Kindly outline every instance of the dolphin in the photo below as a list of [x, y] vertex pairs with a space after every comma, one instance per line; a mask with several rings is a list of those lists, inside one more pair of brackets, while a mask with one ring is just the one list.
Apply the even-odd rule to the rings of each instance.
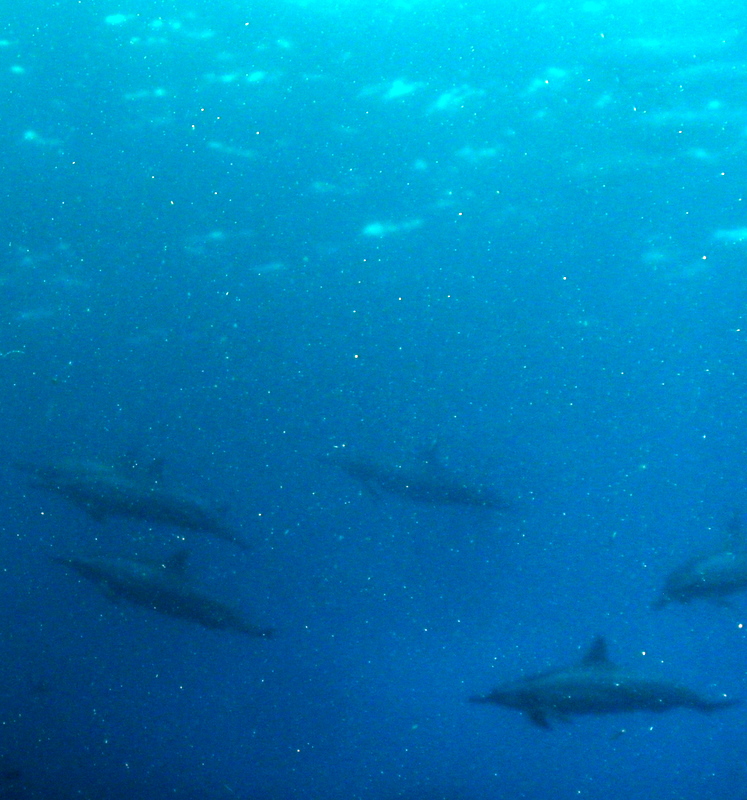
[[506, 499], [490, 486], [483, 483], [468, 481], [458, 473], [448, 468], [437, 455], [435, 445], [422, 452], [420, 457], [399, 461], [387, 462], [351, 455], [339, 449], [330, 454], [327, 460], [339, 467], [349, 476], [359, 481], [374, 495], [382, 493], [400, 496], [412, 501], [432, 505], [451, 505], [499, 510], [507, 510], [510, 506]]
[[134, 604], [150, 608], [164, 614], [193, 621], [209, 629], [228, 630], [245, 634], [254, 637], [269, 637], [273, 635], [273, 629], [258, 626], [248, 621], [239, 611], [224, 603], [211, 597], [195, 587], [185, 574], [188, 551], [180, 550], [168, 559], [159, 561], [120, 557], [54, 557], [53, 561], [70, 569], [96, 585], [105, 595], [113, 599], [125, 599]]
[[628, 673], [608, 660], [605, 638], [597, 636], [580, 663], [569, 667], [552, 670], [504, 684], [486, 695], [469, 698], [474, 703], [491, 703], [519, 710], [527, 714], [532, 723], [539, 727], [550, 729], [549, 718], [564, 720], [572, 715], [613, 713], [633, 711], [651, 711], [660, 712], [679, 707], [708, 712], [736, 705], [740, 701], [733, 699], [706, 699], [690, 689], [674, 683]]
[[662, 608], [671, 602], [687, 603], [695, 599], [701, 598], [723, 603], [726, 596], [747, 589], [747, 543], [745, 543], [741, 515], [734, 514], [727, 527], [725, 549], [708, 554], [691, 558], [672, 571], [667, 578], [662, 592], [659, 598], [654, 604], [654, 608]]
[[184, 493], [164, 487], [162, 479], [163, 460], [157, 459], [144, 466], [134, 462], [113, 465], [89, 459], [67, 458], [54, 463], [40, 464], [16, 461], [15, 467], [31, 476], [30, 485], [55, 492], [81, 508], [97, 521], [103, 521], [109, 516], [120, 516], [176, 526], [185, 529], [202, 532], [232, 543], [247, 551], [250, 546], [224, 522], [216, 511], [203, 501]]

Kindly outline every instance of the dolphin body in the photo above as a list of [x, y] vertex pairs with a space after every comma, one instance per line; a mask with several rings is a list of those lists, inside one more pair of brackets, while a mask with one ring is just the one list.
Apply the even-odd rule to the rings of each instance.
[[735, 552], [725, 551], [705, 556], [692, 558], [674, 570], [667, 578], [661, 596], [654, 604], [654, 608], [662, 608], [671, 602], [687, 603], [697, 599], [706, 599], [722, 604], [728, 595], [747, 589], [747, 552]]
[[54, 561], [72, 570], [93, 583], [107, 596], [115, 600], [121, 598], [170, 616], [190, 620], [210, 629], [235, 631], [254, 637], [271, 637], [273, 629], [260, 627], [248, 622], [239, 611], [205, 594], [194, 586], [185, 574], [187, 551], [180, 551], [164, 562], [118, 557], [54, 557]]
[[740, 701], [732, 699], [708, 700], [689, 689], [675, 683], [639, 676], [622, 670], [608, 659], [606, 643], [603, 637], [597, 637], [580, 663], [570, 667], [552, 670], [505, 684], [487, 695], [469, 698], [474, 703], [491, 703], [517, 709], [527, 714], [532, 723], [546, 729], [550, 728], [549, 718], [564, 720], [572, 715], [613, 713], [633, 711], [651, 711], [660, 712], [679, 707], [689, 708], [704, 712], [731, 707]]
[[94, 460], [68, 458], [55, 463], [39, 465], [25, 462], [17, 462], [15, 467], [31, 475], [30, 485], [56, 492], [84, 510], [96, 520], [103, 521], [109, 516], [120, 516], [176, 526], [185, 529], [202, 532], [232, 543], [245, 550], [250, 546], [240, 537], [204, 502], [189, 495], [162, 487], [162, 460], [157, 460], [146, 466], [130, 465], [114, 466]]
[[337, 451], [329, 456], [329, 460], [351, 477], [359, 481], [371, 492], [376, 495], [382, 493], [400, 496], [413, 501], [431, 505], [452, 505], [500, 510], [509, 509], [509, 503], [490, 486], [480, 483], [472, 483], [464, 480], [456, 473], [448, 469], [435, 455], [435, 448], [431, 448], [421, 458], [408, 460], [404, 462], [385, 463], [362, 457], [358, 457]]
[[693, 557], [672, 571], [667, 578], [661, 595], [654, 604], [654, 608], [662, 608], [671, 602], [687, 603], [696, 599], [705, 599], [723, 604], [728, 595], [747, 589], [747, 550], [741, 516], [735, 513], [727, 527], [725, 549], [706, 555]]

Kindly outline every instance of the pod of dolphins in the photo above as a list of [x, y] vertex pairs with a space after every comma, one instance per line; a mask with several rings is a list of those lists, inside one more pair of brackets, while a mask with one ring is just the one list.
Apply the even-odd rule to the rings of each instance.
[[[572, 715], [601, 714], [640, 710], [660, 712], [679, 707], [709, 712], [734, 706], [740, 701], [724, 696], [710, 700], [675, 682], [659, 680], [623, 670], [608, 659], [606, 641], [598, 636], [579, 663], [505, 683], [487, 694], [470, 698], [475, 703], [498, 705], [522, 711], [536, 727], [550, 728], [550, 720], [568, 720]], [[203, 533], [247, 551], [250, 545], [226, 524], [218, 511], [203, 500], [169, 488], [163, 483], [163, 462], [157, 459], [144, 465], [132, 460], [113, 465], [91, 459], [68, 459], [46, 464], [20, 462], [15, 466], [29, 476], [29, 485], [61, 495], [100, 522], [115, 515]], [[241, 611], [206, 593], [187, 576], [187, 550], [180, 550], [163, 560], [123, 557], [70, 555], [55, 557], [55, 561], [95, 584], [106, 596], [127, 601], [173, 617], [189, 620], [210, 629], [232, 631], [258, 638], [271, 638], [274, 629], [251, 622]], [[325, 459], [362, 484], [373, 496], [392, 495], [414, 502], [505, 511], [511, 504], [489, 485], [468, 480], [443, 464], [433, 446], [416, 458], [393, 463], [375, 461], [338, 450]], [[705, 599], [724, 605], [729, 595], [747, 589], [747, 546], [740, 516], [736, 513], [727, 526], [725, 545], [719, 550], [688, 559], [667, 577], [661, 595], [651, 606], [660, 609], [671, 603]]]

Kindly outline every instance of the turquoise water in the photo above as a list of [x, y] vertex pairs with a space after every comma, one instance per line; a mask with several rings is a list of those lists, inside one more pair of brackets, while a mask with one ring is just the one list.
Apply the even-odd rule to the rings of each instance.
[[[723, 551], [731, 515], [745, 510], [747, 48], [742, 9], [733, 3], [312, 3], [34, 3], [6, 9], [0, 32], [3, 258], [0, 274], [0, 442], [6, 456], [2, 547], [5, 669], [0, 680], [0, 791], [9, 797], [112, 798], [609, 798], [737, 800], [747, 796], [744, 709], [583, 716], [545, 732], [514, 709], [467, 703], [506, 681], [579, 661], [596, 635], [605, 635], [612, 660], [623, 668], [682, 683], [707, 697], [747, 697], [745, 596], [651, 609], [671, 571], [695, 555]], [[123, 469], [164, 459], [158, 485], [208, 507], [253, 548], [248, 552], [194, 530], [79, 505], [58, 488], [36, 486], [13, 462], [56, 463], [72, 458]], [[277, 633], [267, 642], [213, 629], [104, 594], [51, 558], [112, 556], [165, 561], [186, 546], [194, 585]], [[507, 510], [437, 502], [445, 477], [506, 498]], [[340, 454], [384, 466], [395, 478], [362, 481], [340, 468]], [[402, 470], [429, 479], [426, 493], [402, 489]]]

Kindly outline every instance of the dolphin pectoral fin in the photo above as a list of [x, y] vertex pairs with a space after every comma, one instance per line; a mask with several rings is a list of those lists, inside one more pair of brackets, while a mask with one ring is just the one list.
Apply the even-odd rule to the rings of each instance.
[[670, 603], [670, 599], [663, 593], [659, 598], [651, 602], [650, 607], [653, 610], [660, 610], [666, 607]]
[[538, 709], [534, 709], [529, 711], [528, 712], [528, 717], [533, 724], [544, 729], [550, 729], [551, 727], [544, 712]]

